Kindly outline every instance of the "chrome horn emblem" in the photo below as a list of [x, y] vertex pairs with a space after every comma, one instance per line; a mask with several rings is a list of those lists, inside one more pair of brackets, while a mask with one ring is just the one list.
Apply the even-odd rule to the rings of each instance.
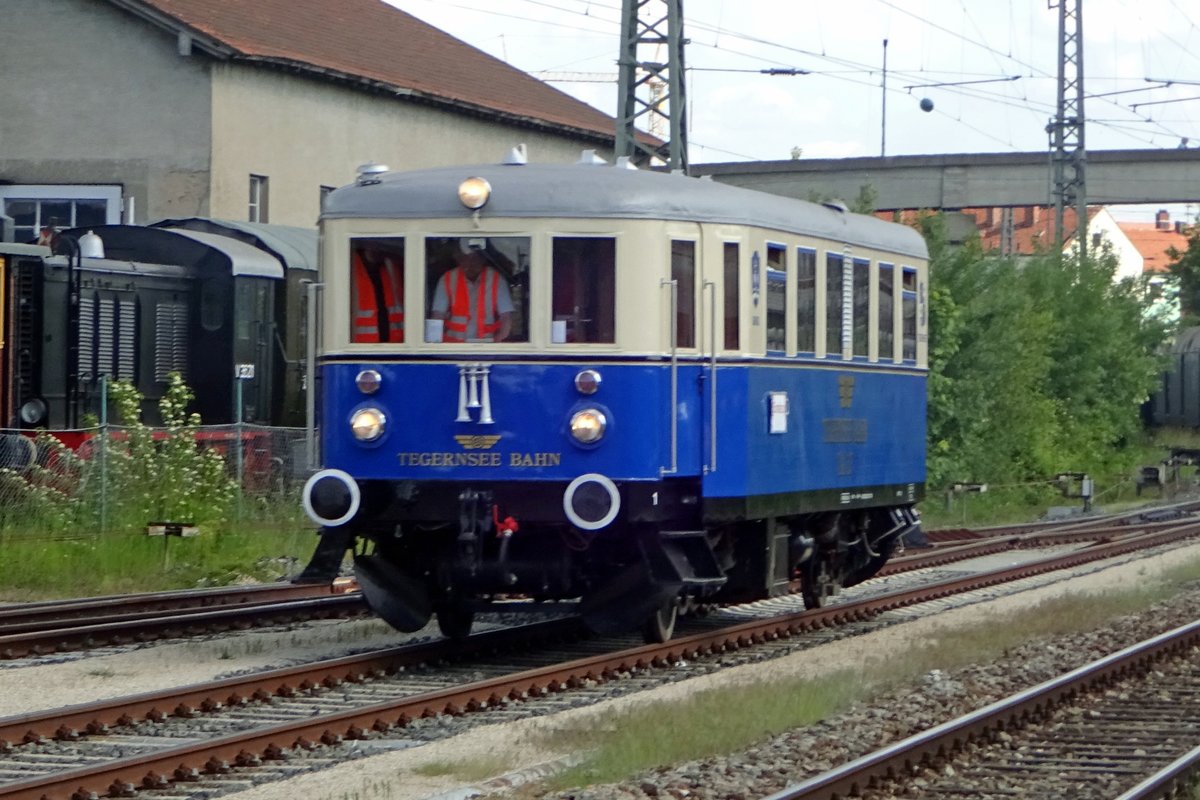
[[490, 366], [480, 363], [458, 365], [459, 373], [459, 398], [456, 422], [472, 422], [471, 409], [481, 409], [478, 424], [494, 424], [491, 408], [489, 380]]

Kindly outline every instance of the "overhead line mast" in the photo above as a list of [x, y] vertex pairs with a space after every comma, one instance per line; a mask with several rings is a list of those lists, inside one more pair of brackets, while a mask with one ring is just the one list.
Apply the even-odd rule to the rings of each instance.
[[1058, 0], [1059, 20], [1059, 46], [1056, 117], [1046, 128], [1052, 136], [1051, 162], [1053, 171], [1055, 210], [1055, 241], [1061, 246], [1065, 238], [1064, 210], [1072, 205], [1076, 207], [1078, 252], [1081, 258], [1085, 257], [1087, 246], [1087, 200], [1085, 174], [1086, 156], [1084, 133], [1084, 72], [1083, 57], [1082, 0]]
[[[664, 158], [671, 169], [688, 172], [684, 51], [682, 0], [623, 0], [619, 65], [619, 90], [615, 149], [617, 156], [633, 156], [640, 153], [652, 158]], [[638, 139], [638, 122], [646, 119], [645, 130], [661, 130], [659, 123], [665, 117], [670, 138], [662, 149]], [[646, 57], [665, 46], [667, 57], [665, 62]], [[647, 85], [649, 98], [639, 97], [638, 90]]]

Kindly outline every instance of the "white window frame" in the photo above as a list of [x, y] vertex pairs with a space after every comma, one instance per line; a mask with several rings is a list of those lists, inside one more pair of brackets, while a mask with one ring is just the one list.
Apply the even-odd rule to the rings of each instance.
[[248, 221], [252, 222], [269, 223], [269, 177], [264, 175], [252, 173], [249, 177]]
[[[99, 200], [105, 202], [105, 224], [119, 224], [121, 221], [123, 189], [121, 185], [87, 184], [13, 184], [0, 186], [0, 215], [4, 212], [5, 200], [61, 201]], [[40, 205], [39, 216], [35, 224], [34, 236], [37, 236], [37, 228], [46, 223], [40, 217]]]

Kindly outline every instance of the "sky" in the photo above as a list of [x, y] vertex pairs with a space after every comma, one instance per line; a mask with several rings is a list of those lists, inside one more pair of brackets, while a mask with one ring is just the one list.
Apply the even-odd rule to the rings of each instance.
[[[1042, 0], [684, 0], [690, 157], [691, 163], [809, 158], [972, 152], [1045, 151], [1048, 146], [1047, 124], [1055, 115], [1059, 11]], [[1200, 8], [1187, 0], [1076, 0], [1082, 7], [1085, 140], [1088, 149], [1200, 147]], [[620, 0], [386, 0], [392, 4], [612, 115], [616, 111]], [[795, 68], [810, 74], [787, 76], [761, 74], [760, 69]], [[887, 65], [885, 93], [883, 67], [885, 38]], [[932, 111], [921, 110], [925, 98], [932, 102]]]

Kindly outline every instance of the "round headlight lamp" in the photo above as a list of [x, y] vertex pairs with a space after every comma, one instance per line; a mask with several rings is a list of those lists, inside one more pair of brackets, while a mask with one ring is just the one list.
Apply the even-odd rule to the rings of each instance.
[[379, 372], [373, 369], [367, 369], [361, 371], [356, 377], [355, 382], [357, 387], [362, 393], [370, 395], [378, 391], [381, 385], [381, 376]]
[[385, 432], [386, 418], [382, 411], [376, 408], [364, 408], [353, 413], [349, 424], [356, 440], [364, 442], [371, 442], [377, 440]]
[[594, 408], [581, 410], [572, 415], [569, 426], [571, 434], [576, 441], [582, 444], [591, 444], [599, 441], [604, 436], [607, 425], [606, 416], [600, 411]]
[[579, 372], [574, 379], [574, 385], [578, 392], [585, 395], [590, 395], [595, 393], [599, 388], [602, 380], [599, 372], [591, 369], [586, 369]]
[[463, 181], [458, 188], [458, 196], [462, 204], [468, 209], [477, 210], [483, 207], [489, 201], [491, 190], [490, 182], [481, 177], [472, 177]]

